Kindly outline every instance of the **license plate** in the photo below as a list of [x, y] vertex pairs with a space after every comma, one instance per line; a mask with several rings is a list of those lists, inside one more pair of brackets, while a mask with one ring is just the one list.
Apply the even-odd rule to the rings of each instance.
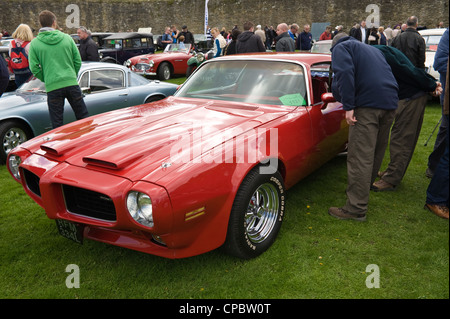
[[59, 233], [64, 237], [72, 240], [80, 244], [84, 243], [83, 242], [83, 231], [84, 227], [81, 225], [70, 222], [66, 220], [58, 219], [57, 218], [56, 222]]

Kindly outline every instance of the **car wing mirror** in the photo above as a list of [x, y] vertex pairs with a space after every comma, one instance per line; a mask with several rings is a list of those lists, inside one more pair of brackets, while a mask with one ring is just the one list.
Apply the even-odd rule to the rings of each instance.
[[321, 95], [321, 99], [323, 103], [322, 109], [325, 109], [329, 103], [337, 102], [332, 93], [326, 92], [328, 93], [324, 93]]

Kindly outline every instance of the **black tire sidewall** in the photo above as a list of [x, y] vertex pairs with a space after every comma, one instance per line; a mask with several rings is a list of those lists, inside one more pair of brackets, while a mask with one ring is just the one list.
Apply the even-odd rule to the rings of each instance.
[[[284, 215], [286, 193], [283, 180], [279, 172], [272, 174], [260, 174], [258, 167], [248, 174], [242, 183], [236, 195], [230, 215], [227, 238], [223, 248], [230, 254], [245, 259], [255, 258], [267, 250], [272, 245], [276, 238], [281, 227]], [[251, 197], [258, 188], [258, 187], [266, 183], [271, 183], [276, 187], [280, 204], [276, 223], [269, 237], [260, 243], [253, 243], [248, 237], [246, 233], [245, 214], [247, 210]]]

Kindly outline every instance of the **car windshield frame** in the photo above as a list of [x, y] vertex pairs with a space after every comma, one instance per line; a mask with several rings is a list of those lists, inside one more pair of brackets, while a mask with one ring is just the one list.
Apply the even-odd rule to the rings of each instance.
[[272, 59], [236, 58], [232, 60], [226, 59], [218, 59], [207, 61], [198, 69], [188, 79], [175, 94], [176, 97], [195, 98], [262, 105], [283, 106], [308, 106], [311, 102], [309, 94], [309, 74], [304, 64], [299, 61]]
[[186, 43], [171, 43], [167, 45], [164, 50], [164, 53], [189, 53], [191, 49], [191, 44]]

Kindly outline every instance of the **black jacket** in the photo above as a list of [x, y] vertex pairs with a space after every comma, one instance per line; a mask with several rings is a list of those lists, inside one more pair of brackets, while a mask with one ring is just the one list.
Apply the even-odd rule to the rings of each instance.
[[295, 43], [288, 33], [289, 32], [284, 32], [276, 37], [275, 39], [276, 43], [276, 51], [279, 52], [294, 52], [295, 50]]
[[236, 46], [236, 52], [239, 53], [261, 52], [265, 52], [266, 50], [264, 45], [262, 42], [261, 38], [257, 35], [250, 31], [244, 31], [238, 36]]
[[100, 60], [98, 52], [98, 47], [97, 45], [91, 37], [88, 37], [88, 38], [84, 40], [80, 40], [80, 44], [79, 49], [82, 61], [98, 61]]
[[399, 50], [405, 54], [409, 58], [413, 65], [419, 68], [425, 69], [425, 65], [426, 47], [425, 42], [422, 36], [413, 28], [407, 28], [404, 32], [396, 36], [393, 40], [391, 45]]

